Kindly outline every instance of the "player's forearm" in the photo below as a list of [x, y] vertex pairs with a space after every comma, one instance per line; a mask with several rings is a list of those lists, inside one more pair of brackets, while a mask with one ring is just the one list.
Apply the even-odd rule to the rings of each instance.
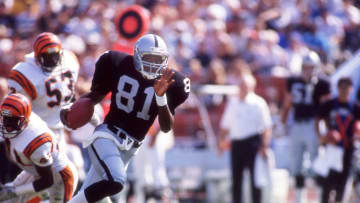
[[290, 108], [289, 107], [285, 107], [287, 108], [284, 108], [282, 113], [281, 116], [281, 120], [282, 124], [285, 124], [287, 121], [288, 116]]
[[17, 195], [20, 195], [29, 194], [41, 191], [46, 189], [52, 186], [54, 182], [51, 169], [51, 166], [47, 166], [49, 167], [36, 167], [36, 169], [40, 175], [40, 178], [39, 178], [32, 182], [21, 185], [15, 187], [14, 190]]
[[319, 140], [320, 139], [322, 135], [321, 136], [320, 128], [320, 124], [322, 120], [323, 119], [321, 119], [317, 117], [315, 119], [315, 124], [314, 128], [315, 126], [315, 131], [318, 136]]
[[284, 125], [287, 121], [289, 112], [292, 106], [291, 97], [291, 95], [287, 93], [285, 96], [285, 100], [283, 105], [284, 105], [283, 111], [281, 115], [281, 121]]
[[158, 106], [158, 118], [160, 126], [161, 131], [166, 132], [164, 133], [168, 132], [172, 129], [173, 125], [174, 119], [167, 105], [163, 106]]
[[86, 94], [80, 97], [83, 98], [90, 98], [94, 105], [95, 105], [100, 102], [102, 101], [102, 99], [107, 95], [103, 95], [96, 92], [90, 92]]
[[51, 166], [46, 166], [48, 167], [36, 167], [38, 172], [39, 175], [40, 173], [40, 178], [34, 181], [33, 184], [35, 191], [38, 192], [50, 187], [51, 186], [52, 186], [54, 182], [52, 173]]

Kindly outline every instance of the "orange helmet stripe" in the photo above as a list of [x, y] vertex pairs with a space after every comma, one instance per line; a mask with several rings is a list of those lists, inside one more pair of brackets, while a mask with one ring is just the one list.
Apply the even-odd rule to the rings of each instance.
[[33, 100], [37, 98], [37, 93], [36, 89], [32, 83], [21, 73], [20, 72], [15, 70], [11, 70], [10, 72], [10, 76], [9, 77], [20, 85], [24, 90], [29, 97]]
[[36, 40], [35, 40], [33, 48], [35, 52], [35, 56], [37, 57], [43, 50], [51, 45], [53, 46], [51, 47], [59, 47], [60, 50], [61, 48], [61, 42], [57, 36], [51, 33], [44, 33], [40, 34]]
[[15, 105], [13, 104], [15, 103], [11, 103], [7, 102], [8, 103], [3, 103], [2, 106], [2, 108], [5, 108], [11, 110], [12, 108], [12, 110], [17, 112], [19, 114], [17, 115], [22, 115], [22, 114], [19, 108]]
[[30, 160], [30, 157], [35, 150], [43, 144], [47, 142], [53, 143], [52, 142], [52, 136], [48, 133], [43, 133], [43, 134], [37, 137], [29, 143], [26, 147], [23, 152], [25, 156], [29, 158]]
[[22, 99], [19, 99], [15, 97], [11, 96], [9, 96], [4, 104], [4, 106], [12, 106], [12, 108], [16, 108], [17, 112], [21, 115], [27, 116], [27, 113], [25, 108], [26, 104]]
[[31, 102], [27, 99], [22, 98], [24, 97], [19, 96], [19, 94], [12, 94], [11, 97], [13, 97], [17, 98], [21, 105], [22, 104], [24, 106], [25, 114], [26, 117], [29, 117], [32, 111], [32, 106]]

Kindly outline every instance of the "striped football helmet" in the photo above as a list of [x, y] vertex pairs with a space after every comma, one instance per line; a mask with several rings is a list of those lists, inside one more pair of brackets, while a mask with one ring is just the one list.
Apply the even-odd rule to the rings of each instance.
[[60, 39], [54, 34], [49, 32], [45, 32], [40, 34], [39, 34], [35, 40], [33, 47], [34, 52], [36, 61], [45, 72], [52, 72], [52, 70], [61, 63], [62, 51], [62, 45]]
[[12, 138], [16, 136], [22, 132], [26, 127], [28, 123], [32, 110], [32, 105], [29, 99], [25, 96], [16, 92], [15, 94], [11, 94], [5, 97], [0, 106], [0, 129], [1, 133], [4, 138]]

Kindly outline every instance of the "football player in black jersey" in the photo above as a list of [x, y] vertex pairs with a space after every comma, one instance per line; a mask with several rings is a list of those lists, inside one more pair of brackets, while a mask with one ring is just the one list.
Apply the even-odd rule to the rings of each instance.
[[[321, 203], [328, 203], [331, 190], [336, 190], [335, 202], [342, 202], [346, 183], [350, 174], [353, 157], [354, 147], [354, 135], [356, 128], [353, 124], [360, 119], [360, 106], [356, 103], [350, 102], [350, 94], [353, 87], [351, 79], [346, 77], [344, 77], [339, 79], [337, 86], [338, 90], [338, 97], [330, 100], [321, 105], [316, 119], [318, 124], [320, 120], [325, 121], [328, 133], [322, 136], [323, 143], [327, 145], [329, 144], [334, 145], [343, 151], [342, 159], [337, 160], [342, 163], [342, 170], [330, 167], [328, 174], [323, 182], [322, 187], [323, 188], [322, 192]], [[335, 159], [332, 153], [330, 159]]]
[[314, 120], [319, 104], [330, 98], [330, 85], [326, 80], [322, 79], [315, 75], [315, 69], [319, 67], [321, 62], [316, 52], [311, 51], [303, 57], [301, 75], [297, 77], [290, 77], [287, 81], [287, 92], [285, 97], [284, 108], [282, 112], [282, 119], [283, 127], [287, 125], [289, 112], [291, 111], [293, 116], [292, 122], [287, 131], [289, 135], [290, 145], [290, 174], [295, 177], [296, 187], [296, 202], [301, 202], [305, 193], [303, 189], [304, 187], [304, 182], [303, 157], [305, 150], [309, 152], [311, 161], [313, 161], [317, 154], [318, 148], [318, 139], [315, 128]]
[[[94, 105], [98, 103], [110, 92], [112, 93], [110, 111], [105, 117], [105, 121], [96, 128], [88, 143], [84, 143], [88, 150], [92, 165], [80, 192], [69, 203], [77, 202], [81, 203], [98, 201], [118, 193], [122, 190], [126, 181], [126, 170], [129, 162], [139, 148], [147, 132], [157, 116], [162, 131], [167, 132], [172, 129], [175, 108], [186, 100], [190, 91], [190, 80], [178, 72], [168, 68], [168, 52], [166, 44], [162, 38], [153, 34], [148, 34], [141, 37], [135, 44], [133, 56], [114, 51], [107, 51], [98, 59], [90, 93], [83, 96], [78, 100], [89, 97]], [[62, 111], [63, 122], [70, 127], [66, 115], [71, 113], [69, 109]]]

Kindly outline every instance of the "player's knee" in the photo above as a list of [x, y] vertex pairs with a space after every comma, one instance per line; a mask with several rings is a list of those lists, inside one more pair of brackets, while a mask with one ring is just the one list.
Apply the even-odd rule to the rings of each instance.
[[123, 188], [123, 184], [117, 181], [109, 180], [102, 180], [102, 181], [95, 183], [84, 190], [85, 194], [85, 195], [88, 202], [96, 202], [106, 197], [114, 195], [120, 192]]
[[122, 191], [123, 187], [123, 184], [117, 181], [108, 181], [108, 187], [107, 187], [109, 191], [109, 196], [115, 195], [116, 194]]

